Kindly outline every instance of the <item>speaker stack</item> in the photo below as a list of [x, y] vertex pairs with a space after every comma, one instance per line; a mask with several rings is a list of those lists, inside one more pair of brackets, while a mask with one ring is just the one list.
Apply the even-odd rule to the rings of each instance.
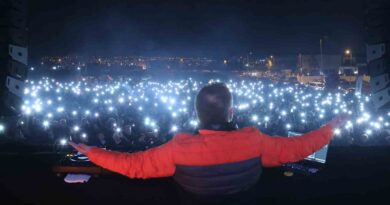
[[366, 40], [367, 46], [366, 53], [367, 51], [367, 58], [369, 73], [371, 77], [370, 84], [373, 104], [378, 111], [390, 111], [390, 28], [390, 6], [390, 2], [387, 0], [367, 0], [367, 9], [365, 15], [365, 23], [367, 34]]
[[27, 26], [27, 0], [0, 0], [0, 116], [12, 116], [19, 112], [22, 101], [24, 83], [27, 77], [28, 50], [27, 45], [28, 45]]

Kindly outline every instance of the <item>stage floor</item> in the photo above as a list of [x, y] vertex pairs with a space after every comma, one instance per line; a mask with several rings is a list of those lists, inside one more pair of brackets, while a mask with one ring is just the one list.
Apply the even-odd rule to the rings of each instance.
[[[131, 180], [115, 174], [99, 176], [98, 178], [92, 178], [87, 184], [67, 184], [63, 181], [63, 177], [57, 177], [51, 170], [51, 166], [61, 157], [54, 154], [40, 153], [34, 154], [28, 153], [22, 154], [0, 153], [0, 160], [2, 164], [0, 170], [0, 197], [1, 204], [65, 204], [70, 205], [89, 204], [179, 204], [183, 201], [179, 196], [177, 188], [171, 178], [147, 180]], [[390, 146], [385, 147], [330, 147], [327, 164], [320, 173], [310, 176], [302, 176], [284, 177], [280, 168], [265, 169], [261, 179], [257, 184], [252, 195], [250, 201], [259, 204], [269, 203], [286, 204], [340, 204], [367, 203], [376, 204], [387, 200], [390, 193]]]

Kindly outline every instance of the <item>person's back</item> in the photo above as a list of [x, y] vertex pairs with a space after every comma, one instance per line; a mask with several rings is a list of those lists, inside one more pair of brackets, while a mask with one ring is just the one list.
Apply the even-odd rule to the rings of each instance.
[[109, 151], [97, 148], [93, 148], [83, 145], [71, 144], [81, 152], [87, 154], [91, 161], [105, 168], [132, 178], [149, 178], [173, 176], [174, 180], [184, 189], [192, 193], [200, 195], [223, 195], [237, 193], [248, 189], [258, 182], [263, 167], [271, 167], [301, 160], [329, 143], [333, 133], [332, 128], [340, 122], [339, 118], [319, 129], [295, 138], [277, 137], [270, 137], [260, 132], [257, 128], [251, 127], [236, 129], [231, 122], [233, 114], [232, 109], [232, 97], [227, 87], [221, 84], [212, 84], [201, 89], [196, 100], [196, 110], [201, 123], [197, 134], [183, 133], [176, 134], [173, 139], [162, 145], [142, 152], [131, 153], [124, 153]]
[[256, 130], [252, 128], [245, 128], [237, 131], [224, 131], [200, 130], [198, 135], [184, 134], [178, 134], [174, 140], [176, 148], [174, 154], [176, 169], [173, 178], [181, 187], [187, 191], [201, 195], [216, 195], [236, 193], [247, 190], [259, 180], [262, 171], [262, 167], [260, 159], [258, 155], [259, 148], [255, 146], [257, 139]]

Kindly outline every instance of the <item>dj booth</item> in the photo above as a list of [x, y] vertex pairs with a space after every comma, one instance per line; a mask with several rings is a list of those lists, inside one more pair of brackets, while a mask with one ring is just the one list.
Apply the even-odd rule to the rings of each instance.
[[[88, 157], [80, 153], [72, 152], [65, 155], [66, 156], [53, 166], [53, 172], [60, 176], [65, 175], [65, 182], [72, 183], [73, 180], [75, 183], [84, 182], [88, 182], [90, 175], [97, 176], [103, 174], [108, 174], [111, 172], [95, 165], [89, 161]], [[300, 162], [287, 164], [283, 165], [282, 168], [285, 172], [289, 172], [284, 176], [291, 176], [295, 173], [299, 174], [308, 175], [315, 174], [321, 170], [325, 166], [329, 148], [327, 144], [324, 147], [307, 157]], [[300, 133], [288, 131], [288, 137], [294, 137], [302, 135]]]
[[[87, 183], [79, 183], [71, 184], [64, 182], [64, 178], [68, 172], [76, 172], [69, 166], [57, 167], [66, 154], [40, 153], [26, 153], [22, 154], [12, 153], [4, 153], [0, 152], [0, 160], [3, 165], [0, 171], [0, 191], [3, 204], [110, 204], [181, 204], [181, 199], [176, 185], [171, 178], [153, 179], [149, 180], [129, 179], [125, 177], [94, 166], [85, 166], [86, 171], [91, 173], [91, 177]], [[326, 163], [322, 169], [316, 173], [311, 175], [295, 174], [291, 177], [284, 177], [284, 168], [265, 169], [260, 180], [255, 186], [251, 196], [245, 196], [250, 202], [263, 203], [290, 204], [336, 204], [345, 203], [349, 204], [374, 203], [384, 201], [390, 193], [390, 147], [338, 147], [330, 146]], [[61, 172], [60, 168], [64, 168]]]

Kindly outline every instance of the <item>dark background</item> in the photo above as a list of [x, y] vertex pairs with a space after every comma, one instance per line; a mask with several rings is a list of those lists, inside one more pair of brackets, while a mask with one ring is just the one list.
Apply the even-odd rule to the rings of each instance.
[[346, 48], [351, 48], [355, 54], [365, 53], [364, 38], [363, 16], [365, 7], [364, 0], [291, 0], [243, 1], [206, 1], [202, 0], [184, 1], [155, 1], [151, 0], [139, 1], [110, 0], [68, 0], [64, 1], [42, 0], [30, 1], [29, 11], [30, 49], [30, 58], [35, 59], [45, 55], [98, 55], [113, 56], [117, 55], [180, 56], [224, 57], [229, 56], [244, 55], [250, 51], [258, 55], [294, 55], [301, 52], [306, 53], [319, 53], [319, 38], [324, 37], [324, 53], [332, 53], [339, 54]]

